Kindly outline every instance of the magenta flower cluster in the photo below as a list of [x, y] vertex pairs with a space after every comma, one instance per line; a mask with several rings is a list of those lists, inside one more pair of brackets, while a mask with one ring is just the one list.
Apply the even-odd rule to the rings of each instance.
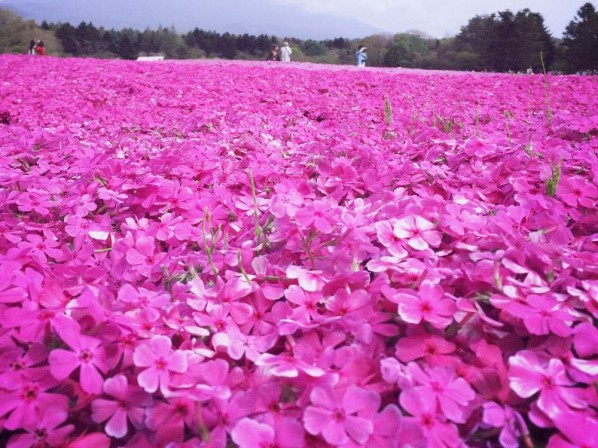
[[280, 67], [257, 62], [144, 63], [74, 59], [33, 58], [0, 56], [0, 443], [9, 447], [317, 448], [532, 447], [598, 447], [598, 211], [598, 78], [520, 76], [298, 66]]

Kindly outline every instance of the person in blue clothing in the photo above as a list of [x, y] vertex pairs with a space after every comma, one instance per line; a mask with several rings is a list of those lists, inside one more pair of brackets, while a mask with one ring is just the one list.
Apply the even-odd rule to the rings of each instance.
[[359, 67], [365, 67], [367, 59], [367, 49], [364, 45], [360, 45], [356, 53], [355, 52], [357, 65]]

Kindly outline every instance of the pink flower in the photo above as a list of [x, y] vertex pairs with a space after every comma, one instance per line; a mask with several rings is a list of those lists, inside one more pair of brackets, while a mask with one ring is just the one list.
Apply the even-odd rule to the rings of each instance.
[[231, 433], [231, 437], [234, 443], [240, 448], [272, 448], [276, 447], [295, 448], [301, 448], [305, 446], [303, 430], [298, 422], [288, 419], [280, 419], [274, 422], [275, 428], [265, 423], [261, 423], [249, 418], [243, 418], [236, 423]]
[[107, 420], [105, 428], [106, 433], [112, 437], [121, 438], [125, 437], [128, 431], [127, 419], [138, 429], [142, 428], [145, 415], [145, 407], [150, 404], [151, 398], [137, 387], [130, 387], [125, 376], [120, 373], [114, 377], [107, 379], [104, 384], [103, 390], [105, 394], [114, 398], [114, 400], [110, 400], [99, 398], [93, 401], [92, 406], [92, 419], [99, 424]]
[[512, 390], [522, 398], [528, 398], [538, 393], [540, 394], [537, 403], [540, 410], [550, 417], [554, 419], [567, 410], [568, 406], [578, 409], [587, 408], [587, 403], [581, 395], [579, 390], [573, 387], [572, 381], [568, 378], [565, 367], [559, 359], [551, 359], [547, 362], [541, 361], [535, 353], [528, 350], [524, 350], [509, 358], [509, 379]]
[[36, 234], [28, 234], [25, 241], [18, 243], [17, 247], [24, 249], [30, 249], [32, 256], [36, 258], [44, 265], [47, 261], [47, 257], [51, 257], [55, 259], [60, 259], [63, 255], [63, 251], [59, 248], [61, 244], [57, 241], [51, 238], [45, 238]]
[[148, 343], [142, 344], [136, 348], [133, 355], [133, 359], [136, 366], [141, 367], [148, 367], [138, 375], [138, 383], [144, 390], [150, 393], [156, 392], [159, 386], [162, 394], [167, 394], [170, 381], [171, 372], [180, 373], [184, 373], [187, 369], [187, 354], [181, 350], [171, 351], [172, 344], [171, 339], [165, 336], [157, 335], [152, 337]]
[[300, 226], [304, 229], [308, 229], [313, 225], [314, 228], [324, 234], [328, 234], [333, 231], [335, 222], [333, 209], [328, 201], [321, 200], [317, 200], [297, 210], [295, 214], [295, 219]]
[[441, 233], [435, 230], [435, 225], [426, 219], [420, 216], [407, 216], [396, 221], [393, 227], [393, 234], [398, 238], [407, 240], [407, 244], [415, 250], [425, 250], [431, 247], [436, 247], [440, 245], [441, 239]]
[[438, 329], [444, 329], [452, 322], [456, 308], [455, 301], [444, 297], [444, 290], [439, 286], [432, 286], [424, 284], [420, 287], [419, 292], [400, 292], [391, 297], [392, 301], [398, 304], [398, 313], [402, 320], [408, 323], [418, 324], [425, 320]]
[[196, 401], [182, 397], [173, 397], [164, 402], [160, 402], [146, 410], [146, 424], [149, 429], [156, 432], [156, 443], [162, 446], [172, 443], [183, 443], [186, 428], [194, 429], [195, 425], [199, 426], [196, 416]]
[[437, 359], [454, 352], [456, 348], [455, 344], [439, 336], [424, 333], [400, 338], [395, 346], [397, 358], [401, 361], [406, 363], [420, 358], [433, 359]]
[[403, 246], [403, 239], [398, 237], [395, 233], [395, 230], [397, 219], [387, 221], [383, 221], [375, 223], [376, 230], [378, 239], [382, 245], [386, 247], [390, 254], [397, 259], [404, 259], [408, 254], [407, 250]]
[[389, 405], [381, 412], [374, 417], [373, 421], [374, 429], [372, 434], [365, 444], [358, 444], [351, 440], [341, 446], [344, 448], [358, 448], [362, 447], [369, 448], [427, 448], [428, 444], [423, 432], [419, 424], [414, 418], [402, 416], [401, 412], [397, 406], [393, 405]]
[[562, 416], [563, 424], [560, 428], [563, 434], [559, 434], [552, 437], [549, 442], [547, 448], [595, 448], [598, 444], [598, 420], [595, 415], [591, 416], [580, 413], [568, 413]]
[[4, 428], [12, 430], [29, 425], [34, 425], [37, 419], [36, 412], [40, 412], [46, 409], [51, 409], [57, 413], [66, 412], [68, 405], [68, 398], [64, 395], [45, 392], [50, 386], [43, 382], [23, 381], [19, 386], [19, 388], [9, 392], [0, 391], [0, 417], [10, 414], [3, 423]]
[[475, 397], [475, 393], [467, 381], [462, 378], [456, 376], [455, 371], [445, 367], [432, 367], [424, 370], [417, 363], [411, 363], [407, 365], [407, 373], [416, 384], [411, 390], [427, 402], [436, 402], [443, 415], [447, 418], [458, 423], [464, 423], [466, 415], [465, 411], [467, 406]]
[[19, 263], [7, 262], [2, 262], [0, 265], [0, 303], [22, 303], [27, 297], [27, 291], [23, 288], [14, 284], [15, 274], [21, 267]]
[[315, 292], [321, 289], [325, 283], [321, 271], [313, 271], [297, 266], [292, 265], [287, 267], [286, 272], [286, 276], [290, 279], [297, 279], [299, 286], [306, 291], [311, 292]]
[[51, 196], [47, 192], [33, 188], [31, 190], [20, 195], [16, 201], [19, 210], [24, 212], [33, 211], [43, 216], [46, 216], [50, 215], [50, 209], [55, 208], [58, 204], [51, 200]]
[[321, 434], [327, 442], [333, 445], [340, 445], [346, 443], [351, 439], [358, 444], [364, 444], [373, 432], [374, 426], [371, 418], [379, 406], [380, 398], [376, 393], [370, 392], [353, 385], [345, 391], [340, 400], [332, 390], [318, 387], [314, 388], [310, 395], [312, 405], [305, 408], [303, 419], [306, 431], [313, 435]]
[[401, 393], [400, 398], [400, 403], [403, 408], [412, 415], [419, 426], [423, 431], [427, 444], [427, 448], [435, 448], [458, 447], [462, 446], [457, 428], [454, 424], [447, 423], [445, 418], [438, 411], [438, 406], [436, 401], [428, 394], [421, 396], [416, 389], [410, 389]]
[[270, 209], [273, 215], [278, 218], [283, 218], [285, 215], [293, 218], [298, 210], [300, 209], [303, 204], [304, 200], [303, 196], [295, 189], [291, 188], [286, 192], [279, 192], [273, 195], [270, 202]]
[[310, 292], [306, 291], [297, 285], [290, 285], [285, 291], [284, 296], [291, 304], [298, 305], [294, 308], [292, 320], [302, 320], [304, 316], [308, 322], [310, 320], [317, 320], [320, 316], [318, 308], [318, 304], [323, 301], [322, 294], [319, 292]]
[[568, 206], [575, 207], [581, 206], [589, 208], [595, 208], [598, 197], [598, 188], [593, 184], [588, 182], [583, 177], [577, 176], [572, 177], [566, 177], [559, 182], [557, 190], [558, 195]]
[[74, 370], [80, 367], [79, 377], [82, 388], [87, 392], [93, 394], [97, 394], [101, 392], [103, 384], [103, 379], [101, 373], [106, 373], [107, 368], [104, 349], [101, 345], [101, 340], [89, 336], [83, 335], [72, 329], [66, 329], [60, 333], [61, 339], [73, 350], [56, 349], [50, 352], [48, 361], [50, 365], [50, 372], [57, 380], [63, 380], [69, 377]]
[[7, 448], [18, 448], [41, 447], [61, 447], [65, 446], [68, 440], [68, 436], [74, 429], [74, 425], [68, 425], [59, 427], [67, 418], [68, 414], [66, 409], [58, 408], [45, 407], [36, 413], [35, 419], [22, 426], [26, 433], [14, 435], [8, 442]]
[[520, 439], [524, 432], [527, 436], [527, 426], [522, 416], [517, 412], [507, 406], [501, 406], [494, 402], [486, 402], [483, 406], [483, 423], [489, 427], [501, 429], [499, 439], [502, 447], [507, 448], [518, 448], [520, 445]]
[[161, 252], [156, 253], [155, 240], [153, 237], [140, 236], [135, 243], [135, 247], [127, 250], [126, 255], [126, 259], [133, 269], [134, 269], [144, 276], [149, 277], [155, 268], [166, 256], [166, 254]]
[[332, 298], [326, 301], [326, 308], [336, 315], [340, 316], [344, 316], [355, 311], [363, 308], [371, 302], [371, 298], [365, 290], [359, 289], [349, 292], [345, 289], [338, 289]]
[[595, 343], [598, 341], [598, 329], [590, 323], [583, 323], [575, 327], [575, 334], [573, 340], [575, 349], [579, 356], [583, 358], [589, 357], [598, 353], [598, 344]]
[[267, 353], [261, 354], [255, 362], [256, 365], [264, 367], [274, 376], [290, 378], [295, 378], [299, 376], [299, 372], [303, 372], [312, 377], [322, 377], [326, 372], [321, 368], [315, 365], [289, 355], [274, 355]]
[[563, 337], [569, 336], [572, 331], [568, 324], [570, 325], [573, 319], [571, 315], [553, 295], [547, 294], [543, 295], [529, 294], [524, 303], [513, 301], [510, 305], [508, 309], [514, 316], [523, 319], [524, 325], [531, 334], [540, 335], [545, 335], [553, 333]]

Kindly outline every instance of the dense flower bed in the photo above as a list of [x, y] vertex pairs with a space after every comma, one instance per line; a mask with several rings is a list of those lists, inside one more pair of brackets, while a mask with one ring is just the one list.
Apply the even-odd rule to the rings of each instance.
[[594, 77], [556, 77], [442, 73], [247, 63], [150, 63], [1, 56], [0, 67], [0, 443], [13, 447], [372, 447], [597, 446], [598, 315], [598, 80]]

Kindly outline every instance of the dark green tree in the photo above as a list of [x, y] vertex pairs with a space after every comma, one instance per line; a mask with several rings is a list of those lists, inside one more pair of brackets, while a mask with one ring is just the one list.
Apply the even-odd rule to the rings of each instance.
[[55, 33], [61, 44], [65, 53], [68, 53], [74, 56], [80, 56], [82, 53], [80, 44], [77, 37], [77, 29], [67, 22], [58, 27]]
[[507, 10], [495, 14], [473, 17], [455, 38], [455, 49], [459, 52], [465, 52], [469, 56], [461, 59], [460, 64], [466, 64], [469, 60], [473, 65], [466, 69], [475, 69], [480, 66], [484, 69], [504, 72], [509, 70], [524, 71], [530, 67], [538, 69], [541, 65], [539, 56], [542, 52], [546, 66], [551, 63], [554, 56], [554, 44], [552, 38], [546, 29], [541, 15], [525, 9], [515, 14]]
[[223, 58], [232, 59], [236, 58], [237, 52], [236, 39], [232, 34], [228, 33], [224, 33], [218, 40], [218, 51]]
[[525, 67], [532, 67], [535, 73], [542, 70], [540, 54], [541, 54], [546, 67], [552, 66], [555, 56], [555, 47], [554, 40], [544, 25], [544, 19], [540, 14], [532, 12], [528, 9], [524, 9], [516, 14], [514, 23], [517, 33], [518, 42], [514, 49], [514, 55], [515, 67], [522, 69]]
[[413, 55], [407, 47], [404, 42], [395, 42], [386, 50], [383, 61], [384, 66], [389, 67], [410, 67], [413, 60]]
[[301, 47], [305, 55], [310, 56], [319, 56], [325, 54], [327, 51], [327, 47], [323, 44], [319, 42], [314, 40], [308, 39], [302, 43]]
[[100, 52], [104, 49], [103, 46], [101, 31], [95, 27], [91, 22], [89, 23], [81, 22], [75, 30], [75, 38], [78, 44], [78, 55], [85, 56], [90, 56]]
[[592, 4], [588, 2], [579, 9], [576, 16], [569, 24], [566, 28], [564, 35], [563, 44], [566, 48], [566, 58], [570, 66], [573, 71], [586, 70], [598, 70], [598, 13]]

